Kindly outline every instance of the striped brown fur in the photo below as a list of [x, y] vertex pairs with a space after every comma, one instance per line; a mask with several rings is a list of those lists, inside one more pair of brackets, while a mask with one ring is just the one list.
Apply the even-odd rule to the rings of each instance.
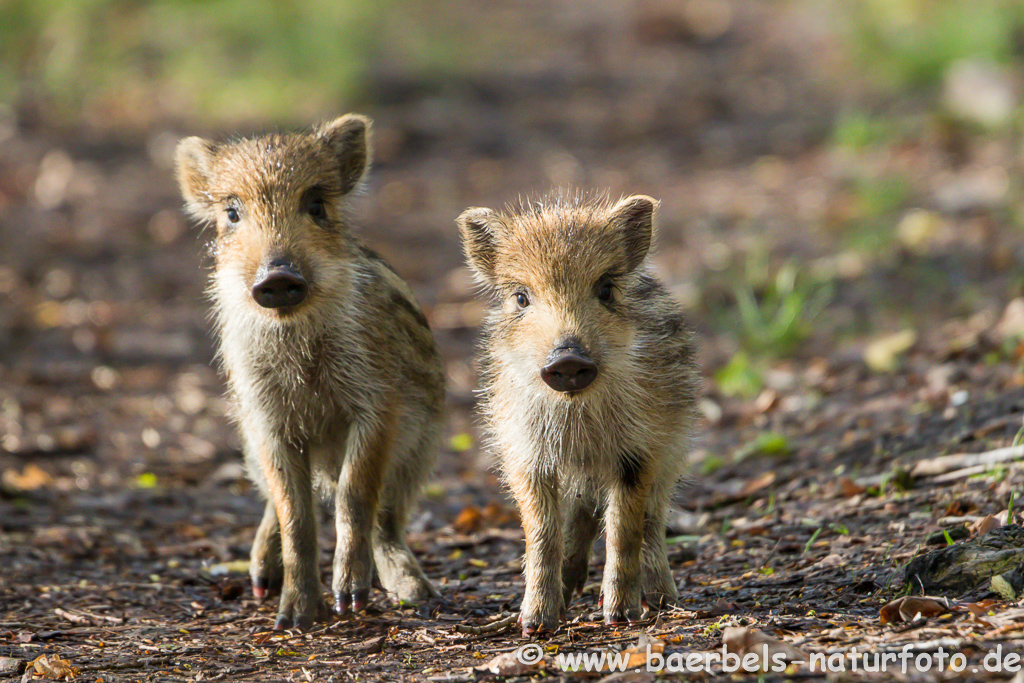
[[[263, 136], [222, 143], [187, 137], [177, 147], [177, 178], [191, 214], [216, 228], [215, 263], [210, 289], [220, 341], [219, 355], [227, 380], [250, 474], [269, 500], [250, 555], [254, 592], [261, 597], [281, 586], [277, 628], [308, 627], [324, 610], [318, 566], [315, 490], [334, 498], [337, 535], [332, 584], [336, 611], [360, 610], [367, 602], [373, 575], [397, 600], [418, 601], [437, 595], [403, 539], [410, 510], [435, 460], [443, 421], [444, 381], [440, 357], [429, 328], [407, 285], [380, 257], [365, 247], [353, 230], [347, 211], [352, 194], [358, 190], [370, 160], [369, 119], [349, 114], [304, 134]], [[272, 308], [256, 303], [253, 289], [262, 272], [284, 262], [308, 284], [308, 294], [298, 305]]]
[[[607, 537], [607, 555], [602, 588], [604, 618], [609, 624], [639, 619], [643, 600], [658, 604], [676, 602], [677, 592], [667, 559], [664, 531], [669, 502], [683, 471], [699, 385], [693, 335], [674, 300], [644, 265], [653, 235], [655, 200], [636, 195], [617, 202], [564, 194], [527, 202], [501, 213], [479, 208], [466, 210], [458, 219], [468, 262], [493, 300], [482, 334], [482, 409], [491, 448], [497, 453], [505, 479], [519, 506], [526, 536], [526, 591], [520, 613], [524, 634], [556, 628], [574, 591], [583, 589], [592, 542], [603, 526]], [[580, 390], [553, 389], [540, 372], [568, 352], [596, 365], [596, 379]]]

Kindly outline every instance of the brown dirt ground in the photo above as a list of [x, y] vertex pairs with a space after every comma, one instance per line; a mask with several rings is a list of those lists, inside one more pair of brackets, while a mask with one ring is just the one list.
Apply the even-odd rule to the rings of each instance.
[[[727, 626], [752, 627], [810, 652], [883, 651], [910, 643], [924, 653], [943, 645], [971, 662], [965, 673], [846, 674], [829, 679], [969, 680], [1013, 677], [980, 669], [987, 652], [1024, 649], [1022, 603], [997, 600], [980, 610], [883, 626], [878, 610], [903, 590], [902, 568], [947, 517], [998, 514], [1024, 483], [1020, 461], [946, 481], [906, 475], [915, 462], [948, 453], [985, 451], [1010, 444], [1020, 427], [1024, 401], [1021, 349], [1007, 347], [998, 323], [1009, 300], [1021, 294], [1022, 245], [1003, 205], [977, 200], [937, 209], [943, 227], [925, 249], [891, 247], [837, 274], [832, 301], [795, 355], [767, 363], [765, 391], [750, 399], [726, 396], [711, 378], [738, 350], [729, 277], [714, 253], [737, 261], [764, 248], [773, 262], [815, 263], [842, 251], [853, 202], [851, 177], [900, 171], [913, 179], [911, 201], [924, 204], [960, 180], [1019, 173], [1019, 141], [996, 136], [959, 142], [955, 156], [942, 133], [929, 128], [896, 149], [870, 149], [856, 159], [823, 143], [834, 95], [805, 72], [798, 54], [751, 10], [725, 38], [703, 43], [658, 15], [639, 20], [622, 44], [593, 56], [585, 39], [549, 66], [425, 83], [383, 66], [373, 77], [378, 97], [364, 108], [377, 120], [378, 161], [361, 216], [367, 237], [415, 287], [437, 334], [448, 368], [452, 437], [473, 432], [473, 346], [481, 309], [462, 267], [452, 218], [467, 205], [497, 205], [551, 185], [607, 186], [613, 194], [639, 190], [663, 199], [657, 267], [683, 300], [702, 335], [707, 399], [691, 477], [677, 498], [670, 553], [682, 606], [630, 629], [607, 630], [594, 619], [602, 553], [600, 544], [586, 593], [570, 607], [569, 624], [542, 642], [549, 653], [614, 650], [635, 644], [641, 630], [666, 642], [666, 653], [717, 650]], [[522, 644], [516, 632], [471, 635], [456, 628], [484, 624], [517, 607], [522, 595], [522, 532], [485, 454], [473, 446], [447, 449], [411, 531], [411, 543], [445, 600], [426, 609], [395, 608], [380, 594], [367, 613], [302, 634], [269, 632], [275, 607], [255, 603], [237, 563], [246, 559], [262, 506], [244, 477], [215, 367], [203, 293], [205, 240], [182, 217], [168, 159], [184, 124], [129, 134], [49, 128], [25, 110], [0, 152], [0, 466], [0, 656], [25, 662], [45, 654], [65, 658], [87, 681], [314, 680], [476, 680], [498, 675], [475, 669]], [[891, 373], [872, 372], [861, 358], [867, 341], [912, 326], [918, 338]], [[765, 432], [782, 435], [783, 447], [770, 456], [747, 447]], [[521, 679], [599, 677], [542, 668], [517, 674]], [[752, 83], [787, 94], [766, 110]], [[325, 580], [329, 578], [330, 528], [326, 523], [320, 548]], [[724, 75], [738, 63], [747, 65], [744, 88]], [[800, 668], [765, 679], [827, 677]], [[654, 68], [668, 56], [687, 65], [684, 73]], [[989, 597], [983, 588], [954, 598], [968, 604]]]

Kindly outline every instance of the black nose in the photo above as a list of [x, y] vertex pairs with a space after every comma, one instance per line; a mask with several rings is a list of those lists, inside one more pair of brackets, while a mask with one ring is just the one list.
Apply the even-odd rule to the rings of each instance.
[[260, 273], [257, 281], [252, 288], [252, 295], [255, 301], [262, 307], [274, 309], [294, 306], [305, 300], [308, 294], [308, 284], [295, 267], [290, 264], [273, 266]]
[[578, 391], [584, 389], [592, 383], [598, 374], [598, 366], [590, 359], [574, 353], [565, 353], [541, 369], [541, 378], [553, 389], [561, 392]]

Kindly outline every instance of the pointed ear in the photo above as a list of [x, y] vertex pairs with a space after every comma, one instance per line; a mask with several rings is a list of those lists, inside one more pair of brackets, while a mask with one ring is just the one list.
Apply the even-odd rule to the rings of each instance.
[[468, 264], [480, 280], [489, 283], [494, 283], [496, 262], [499, 244], [499, 238], [505, 227], [499, 216], [489, 208], [470, 208], [463, 212], [456, 220], [463, 242], [463, 248]]
[[624, 244], [627, 262], [627, 272], [633, 270], [643, 262], [650, 248], [653, 235], [653, 218], [659, 202], [647, 196], [641, 195], [634, 195], [621, 200], [612, 207], [610, 214], [610, 224], [620, 231]]
[[213, 170], [213, 163], [217, 148], [215, 144], [199, 137], [189, 137], [180, 141], [176, 149], [175, 156], [176, 173], [180, 189], [190, 213], [198, 219], [212, 219], [212, 209], [209, 188]]
[[324, 145], [337, 159], [340, 173], [342, 193], [349, 193], [360, 183], [368, 168], [371, 157], [370, 137], [371, 119], [357, 114], [347, 114], [319, 127], [316, 133]]

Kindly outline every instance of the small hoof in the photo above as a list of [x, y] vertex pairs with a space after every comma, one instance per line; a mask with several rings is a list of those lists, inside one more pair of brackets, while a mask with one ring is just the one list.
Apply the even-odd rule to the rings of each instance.
[[344, 616], [350, 612], [355, 613], [362, 611], [369, 605], [369, 589], [357, 589], [351, 593], [345, 592], [340, 592], [335, 594], [334, 605], [334, 611], [339, 615]]
[[369, 589], [357, 589], [352, 594], [352, 608], [353, 612], [359, 612], [365, 609], [369, 603]]
[[[604, 610], [605, 597], [603, 593], [600, 593], [597, 606], [598, 610], [602, 610], [604, 624], [610, 626], [621, 626], [630, 625], [641, 621], [643, 611], [640, 609], [631, 609], [621, 605], [618, 609], [610, 608]], [[643, 595], [641, 598], [644, 610], [647, 608], [646, 600]]]
[[523, 637], [531, 637], [548, 632], [553, 633], [558, 630], [559, 623], [565, 621], [564, 611], [559, 617], [554, 619], [530, 618], [524, 619], [521, 612], [516, 623], [522, 628]]
[[294, 620], [284, 615], [279, 615], [276, 620], [274, 627], [275, 631], [289, 630], [294, 628], [303, 631], [308, 631], [314, 625], [314, 619], [310, 616], [301, 616]]
[[517, 619], [517, 623], [522, 629], [522, 634], [524, 638], [530, 638], [541, 632], [541, 626], [533, 621], [524, 622], [522, 615], [521, 613]]
[[255, 598], [262, 603], [265, 600], [274, 592], [280, 588], [280, 583], [271, 581], [265, 577], [252, 577], [252, 593]]
[[604, 621], [605, 625], [618, 627], [631, 625], [641, 621], [641, 612], [638, 610], [629, 610], [621, 611], [618, 610], [604, 614]]

